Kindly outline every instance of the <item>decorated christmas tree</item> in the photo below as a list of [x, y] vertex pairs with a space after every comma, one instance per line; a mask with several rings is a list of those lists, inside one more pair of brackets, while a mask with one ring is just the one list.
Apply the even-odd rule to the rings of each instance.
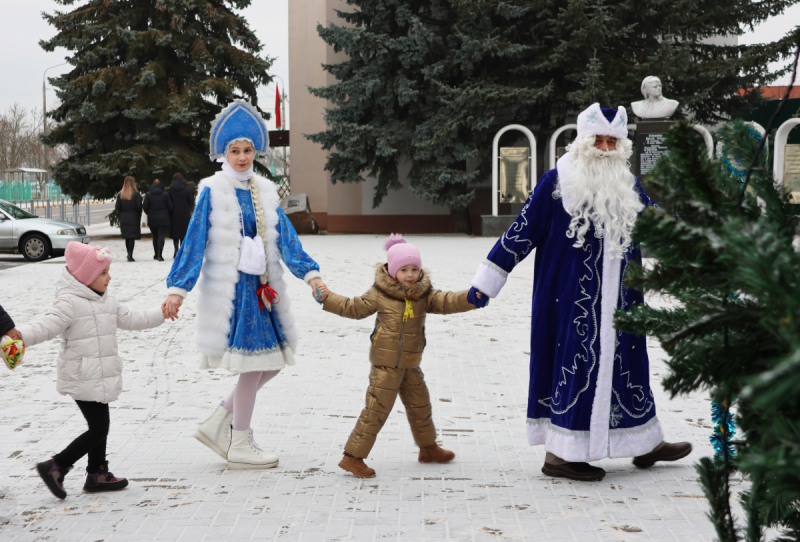
[[[702, 458], [697, 468], [711, 510], [709, 515], [721, 541], [761, 541], [767, 527], [783, 530], [783, 540], [800, 540], [800, 287], [800, 259], [795, 240], [799, 223], [788, 194], [775, 186], [762, 135], [738, 120], [717, 132], [723, 150], [722, 158], [709, 160], [695, 132], [686, 123], [674, 127], [668, 135], [669, 155], [661, 159], [643, 186], [660, 207], [646, 209], [637, 223], [635, 236], [655, 259], [652, 267], [632, 269], [627, 276], [626, 286], [670, 296], [675, 302], [671, 308], [658, 309], [645, 305], [618, 314], [617, 325], [620, 330], [657, 337], [667, 354], [670, 373], [664, 380], [664, 387], [674, 395], [708, 389], [716, 405], [714, 415], [719, 425], [712, 439], [718, 451], [716, 458]], [[731, 510], [731, 475], [739, 470], [750, 483], [748, 490], [739, 496], [746, 516], [737, 520]], [[740, 432], [733, 438], [733, 420]]]
[[270, 81], [268, 72], [272, 59], [259, 57], [262, 46], [243, 18], [233, 11], [250, 5], [250, 0], [139, 0], [135, 1], [81, 0], [58, 0], [61, 4], [76, 7], [71, 11], [45, 15], [46, 20], [58, 30], [56, 36], [40, 44], [47, 52], [62, 47], [73, 53], [67, 58], [73, 69], [61, 77], [50, 79], [62, 104], [48, 115], [60, 124], [43, 140], [50, 145], [67, 144], [70, 156], [55, 167], [54, 178], [66, 194], [78, 199], [87, 193], [108, 198], [119, 191], [124, 176], [133, 174], [144, 187], [155, 178], [170, 180], [174, 172], [181, 172], [188, 178], [205, 177], [218, 168], [208, 160], [208, 133], [211, 120], [232, 99], [242, 97], [257, 104], [257, 87]]

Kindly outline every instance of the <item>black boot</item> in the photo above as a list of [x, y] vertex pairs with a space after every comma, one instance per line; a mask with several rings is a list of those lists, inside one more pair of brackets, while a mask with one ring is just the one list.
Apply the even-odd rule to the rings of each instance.
[[135, 261], [131, 252], [128, 252], [127, 259], [128, 262], [133, 262]]
[[91, 493], [111, 491], [116, 491], [125, 488], [128, 484], [128, 480], [124, 478], [116, 478], [108, 469], [108, 463], [104, 462], [94, 474], [87, 471], [87, 476], [84, 488], [85, 491]]
[[51, 460], [45, 461], [37, 464], [37, 471], [47, 486], [54, 495], [60, 499], [64, 499], [67, 495], [63, 487], [64, 476], [71, 470], [71, 467], [63, 469], [58, 466], [53, 457]]

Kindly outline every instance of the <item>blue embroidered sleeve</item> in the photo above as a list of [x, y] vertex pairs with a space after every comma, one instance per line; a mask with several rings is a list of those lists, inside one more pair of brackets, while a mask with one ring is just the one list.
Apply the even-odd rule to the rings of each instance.
[[650, 207], [659, 208], [658, 204], [653, 201], [645, 191], [640, 181], [637, 177], [636, 182], [636, 187], [640, 194], [642, 200], [646, 207]]
[[487, 260], [506, 273], [510, 272], [513, 268], [528, 256], [542, 241], [548, 233], [554, 200], [553, 193], [556, 187], [557, 172], [553, 169], [543, 175], [512, 225], [499, 239], [488, 255]]
[[190, 220], [186, 236], [180, 247], [167, 278], [167, 287], [175, 287], [191, 291], [198, 281], [204, 258], [210, 224], [211, 200], [209, 188], [205, 188], [200, 195]]
[[314, 271], [319, 272], [320, 268], [318, 264], [304, 251], [301, 243], [293, 226], [286, 215], [281, 208], [277, 208], [279, 219], [277, 228], [278, 230], [281, 253], [283, 261], [295, 277], [302, 279], [310, 272]]

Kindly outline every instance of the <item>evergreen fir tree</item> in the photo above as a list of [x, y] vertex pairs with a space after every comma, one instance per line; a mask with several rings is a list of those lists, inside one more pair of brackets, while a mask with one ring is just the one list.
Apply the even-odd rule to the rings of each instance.
[[309, 137], [331, 153], [326, 166], [333, 182], [361, 182], [367, 174], [378, 179], [373, 202], [376, 207], [390, 190], [400, 188], [398, 173], [401, 160], [410, 160], [410, 190], [427, 200], [450, 207], [460, 217], [474, 196], [471, 183], [490, 178], [492, 138], [501, 127], [514, 122], [530, 127], [536, 135], [540, 154], [551, 132], [597, 99], [605, 106], [626, 105], [641, 98], [640, 83], [646, 75], [660, 75], [667, 96], [680, 100], [686, 111], [700, 122], [711, 122], [746, 109], [758, 101], [758, 92], [737, 92], [767, 84], [776, 77], [763, 67], [790, 52], [791, 40], [785, 37], [770, 45], [722, 47], [703, 42], [714, 35], [739, 35], [743, 29], [778, 13], [799, 0], [718, 0], [663, 2], [656, 0], [513, 0], [494, 2], [475, 0], [348, 0], [354, 9], [337, 13], [346, 23], [318, 27], [321, 37], [338, 52], [347, 53], [347, 60], [324, 67], [339, 81], [311, 92], [335, 105], [326, 113], [327, 130]]
[[212, 119], [231, 99], [243, 97], [257, 104], [257, 87], [270, 81], [268, 72], [272, 59], [259, 57], [262, 46], [243, 18], [233, 11], [250, 5], [250, 0], [57, 0], [65, 6], [78, 5], [71, 11], [45, 15], [45, 19], [59, 31], [55, 37], [39, 44], [48, 52], [62, 46], [73, 53], [68, 59], [73, 68], [68, 74], [50, 80], [62, 104], [48, 115], [60, 124], [43, 140], [50, 145], [67, 144], [71, 154], [54, 169], [54, 180], [74, 199], [89, 193], [99, 197], [111, 197], [120, 189], [123, 176], [133, 175], [143, 187], [157, 177], [168, 181], [174, 172], [180, 171], [189, 178], [205, 177], [218, 168], [208, 159], [208, 135]]
[[[717, 133], [726, 148], [744, 164], [755, 164], [745, 193], [741, 176], [733, 175], [723, 160], [709, 160], [697, 135], [686, 123], [673, 128], [668, 135], [669, 155], [661, 159], [644, 186], [660, 207], [646, 209], [637, 223], [633, 238], [645, 245], [656, 261], [651, 269], [630, 268], [625, 285], [649, 292], [669, 295], [677, 302], [673, 308], [657, 309], [644, 305], [617, 314], [617, 329], [656, 336], [669, 356], [670, 373], [663, 384], [673, 395], [708, 389], [719, 408], [714, 414], [721, 427], [718, 459], [702, 458], [697, 468], [711, 509], [709, 515], [722, 542], [762, 541], [766, 527], [783, 529], [783, 540], [800, 540], [800, 312], [800, 255], [793, 246], [800, 222], [794, 214], [789, 194], [775, 188], [765, 151], [759, 154], [760, 141], [751, 137], [752, 129], [737, 120]], [[730, 476], [739, 469], [752, 484], [740, 497], [747, 515], [741, 525], [731, 513]], [[733, 400], [736, 404], [735, 420], [744, 438], [730, 441]]]

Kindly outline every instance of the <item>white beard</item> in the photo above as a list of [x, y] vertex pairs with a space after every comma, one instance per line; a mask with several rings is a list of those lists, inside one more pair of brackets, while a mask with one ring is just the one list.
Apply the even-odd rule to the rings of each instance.
[[644, 208], [636, 187], [635, 177], [630, 171], [629, 159], [632, 153], [632, 143], [628, 138], [617, 140], [616, 151], [603, 151], [594, 147], [595, 135], [588, 135], [577, 139], [567, 147], [568, 154], [560, 160], [558, 166], [559, 174], [558, 183], [554, 196], [563, 198], [565, 207], [572, 217], [566, 234], [569, 239], [575, 238], [574, 247], [579, 248], [584, 245], [586, 232], [593, 223], [596, 238], [606, 237], [606, 249], [612, 257], [621, 258], [632, 242], [632, 231], [638, 215]]

